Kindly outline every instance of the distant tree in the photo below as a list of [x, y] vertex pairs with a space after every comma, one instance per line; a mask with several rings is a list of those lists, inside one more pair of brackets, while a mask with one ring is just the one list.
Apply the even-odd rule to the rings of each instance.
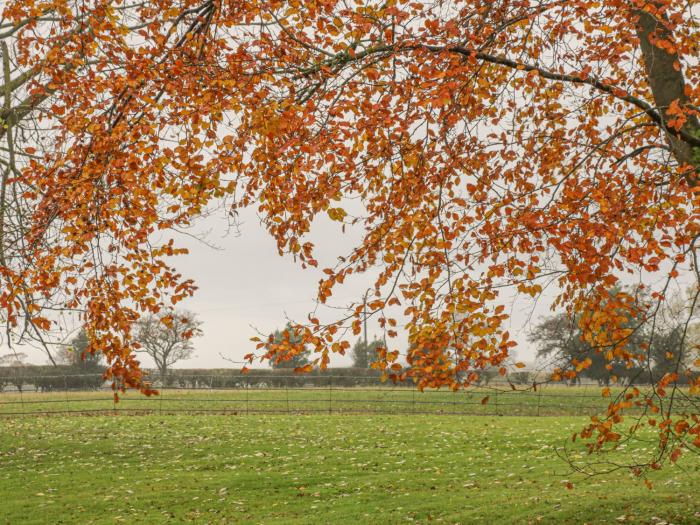
[[[546, 317], [536, 326], [528, 337], [528, 341], [537, 345], [537, 355], [538, 359], [552, 358], [557, 366], [570, 363], [576, 360], [582, 361], [591, 354], [591, 347], [581, 339], [582, 334], [576, 325], [564, 314]], [[581, 375], [577, 375], [574, 382], [580, 382]], [[595, 365], [597, 360], [592, 360]]]
[[370, 368], [371, 363], [375, 361], [377, 356], [376, 350], [384, 346], [383, 342], [376, 339], [369, 343], [367, 343], [362, 339], [358, 339], [358, 340], [353, 347], [351, 355], [353, 360], [353, 367], [358, 368], [363, 368], [365, 369]]
[[[546, 318], [536, 326], [528, 338], [529, 341], [537, 345], [537, 358], [553, 358], [556, 365], [562, 368], [579, 368], [579, 372], [572, 381], [579, 383], [582, 377], [592, 379], [603, 385], [609, 385], [613, 377], [625, 378], [629, 381], [639, 380], [643, 374], [642, 366], [628, 367], [624, 361], [614, 358], [610, 360], [605, 356], [604, 349], [594, 347], [584, 340], [583, 334], [576, 320], [571, 321], [564, 313]], [[641, 342], [642, 334], [636, 334], [635, 339], [638, 346]]]
[[694, 298], [695, 290], [691, 288], [684, 293], [677, 293], [670, 296], [660, 309], [660, 314], [657, 318], [654, 332], [649, 339], [649, 370], [654, 381], [658, 381], [668, 374], [677, 374], [680, 380], [691, 369], [700, 341], [700, 325], [697, 320], [700, 315], [700, 306]]
[[21, 392], [28, 379], [26, 369], [26, 364], [27, 354], [18, 352], [13, 352], [0, 356], [0, 366], [5, 367], [0, 374], [0, 388], [7, 384], [13, 385], [17, 390]]
[[0, 366], [8, 367], [19, 366], [24, 366], [26, 363], [27, 355], [24, 353], [17, 352], [13, 352], [0, 356]]
[[521, 385], [526, 385], [531, 383], [533, 379], [533, 373], [526, 371], [518, 371], [512, 373], [508, 375], [508, 379], [514, 384]]
[[267, 348], [271, 349], [279, 347], [285, 347], [288, 351], [278, 354], [278, 358], [269, 360], [271, 367], [277, 369], [291, 369], [304, 367], [310, 364], [309, 357], [310, 352], [304, 346], [302, 352], [297, 352], [295, 348], [301, 344], [301, 337], [294, 332], [289, 322], [282, 331], [277, 330], [268, 337]]
[[58, 353], [57, 359], [57, 363], [71, 366], [83, 370], [95, 370], [103, 368], [103, 360], [104, 354], [100, 353], [92, 353], [88, 351], [89, 343], [86, 331], [82, 328], [79, 333], [70, 341], [68, 345], [61, 348]]
[[680, 380], [691, 367], [697, 343], [692, 337], [696, 335], [696, 331], [685, 331], [685, 324], [678, 324], [658, 331], [654, 335], [649, 351], [651, 376], [654, 381], [658, 381], [668, 374], [677, 374]]
[[193, 313], [185, 311], [169, 311], [156, 315], [150, 315], [141, 319], [137, 325], [136, 338], [141, 346], [140, 352], [148, 354], [155, 362], [156, 366], [160, 373], [161, 381], [166, 382], [169, 368], [178, 361], [185, 360], [192, 357], [194, 350], [192, 338], [202, 336], [201, 322], [197, 320]]
[[499, 368], [491, 366], [484, 369], [478, 372], [478, 378], [476, 384], [484, 386], [488, 384], [499, 376]]
[[688, 371], [691, 373], [700, 374], [700, 322], [697, 322], [689, 326], [687, 335], [689, 351], [688, 352]]
[[678, 326], [659, 334], [655, 334], [650, 348], [651, 366], [651, 371], [653, 379], [657, 381], [668, 373], [681, 372], [685, 370], [686, 353], [682, 351], [683, 344], [682, 339], [683, 338], [682, 327]]

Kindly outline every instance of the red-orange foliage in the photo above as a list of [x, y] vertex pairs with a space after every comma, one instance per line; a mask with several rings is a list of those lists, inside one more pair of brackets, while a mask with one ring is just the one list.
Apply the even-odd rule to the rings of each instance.
[[[138, 315], [190, 295], [195, 287], [169, 267], [164, 258], [180, 251], [171, 243], [151, 245], [154, 232], [188, 224], [217, 198], [229, 197], [236, 207], [256, 205], [282, 253], [292, 253], [304, 265], [316, 265], [313, 246], [305, 237], [317, 215], [364, 228], [364, 239], [319, 283], [318, 298], [325, 302], [347, 276], [380, 267], [367, 310], [385, 326], [389, 342], [396, 333], [396, 309], [408, 317], [408, 368], [397, 366], [398, 350], [384, 349], [376, 365], [397, 377], [413, 376], [421, 387], [468, 385], [476, 369], [503, 364], [514, 342], [503, 326], [508, 317], [498, 299], [504, 287], [536, 297], [550, 279], [560, 287], [556, 304], [580, 318], [586, 338], [612, 359], [643, 360], [645, 349], [628, 348], [628, 318], [651, 322], [669, 284], [683, 270], [697, 270], [700, 84], [698, 2], [683, 0], [477, 0], [466, 2], [410, 1], [109, 0], [12, 0], [5, 6], [0, 34], [6, 46], [4, 128], [0, 133], [13, 157], [3, 156], [2, 225], [14, 224], [13, 249], [1, 230], [0, 303], [11, 326], [27, 322], [38, 335], [50, 327], [44, 308], [58, 305], [81, 310], [94, 350], [104, 352], [111, 364], [110, 374], [128, 386], [141, 386], [141, 373], [133, 357], [131, 328]], [[612, 429], [627, 406], [642, 405], [656, 419], [665, 452], [700, 444], [698, 412], [675, 414], [669, 393], [678, 378], [670, 375], [649, 395], [632, 390], [632, 397], [612, 401], [607, 419], [594, 422], [583, 436], [596, 436], [594, 447], [620, 438]], [[329, 352], [345, 352], [343, 325], [358, 333], [364, 308], [360, 303], [345, 321], [325, 326], [314, 319], [298, 331], [327, 364]], [[649, 284], [650, 305], [624, 293], [609, 294], [626, 273], [640, 274]], [[344, 208], [344, 198], [359, 198], [364, 212], [352, 217]], [[270, 357], [299, 350], [260, 343]], [[22, 213], [19, 226], [8, 217], [10, 199]], [[576, 368], [556, 374], [575, 376]]]

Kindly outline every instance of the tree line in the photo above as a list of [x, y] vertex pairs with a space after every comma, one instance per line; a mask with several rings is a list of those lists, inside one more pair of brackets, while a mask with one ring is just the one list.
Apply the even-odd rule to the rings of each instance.
[[[635, 358], [604, 355], [609, 350], [586, 340], [580, 317], [572, 319], [563, 313], [545, 317], [531, 329], [528, 339], [537, 349], [537, 368], [561, 370], [577, 368], [576, 375], [559, 377], [560, 381], [570, 384], [581, 384], [582, 378], [606, 386], [613, 384], [652, 384], [671, 374], [677, 374], [676, 384], [688, 384], [698, 377], [698, 371], [692, 369], [692, 354], [698, 342], [698, 325], [685, 323], [680, 312], [688, 307], [688, 301], [677, 294], [669, 302], [669, 307], [658, 316], [659, 321], [652, 332], [647, 325], [630, 316], [622, 327], [627, 329], [628, 346], [639, 349]], [[174, 364], [192, 357], [194, 352], [193, 338], [203, 335], [200, 322], [194, 313], [182, 310], [169, 310], [142, 318], [137, 325], [136, 334], [139, 350], [152, 358], [156, 368], [147, 377], [150, 382], [161, 386], [185, 388], [272, 387], [294, 387], [324, 384], [317, 367], [311, 359], [311, 353], [291, 324], [270, 334], [266, 344], [270, 346], [285, 344], [294, 351], [279, 355], [269, 362], [272, 370], [251, 369], [243, 376], [238, 369], [171, 369]], [[102, 376], [106, 368], [101, 355], [90, 351], [86, 331], [82, 330], [57, 352], [55, 366], [34, 366], [24, 364], [25, 354], [15, 353], [0, 356], [0, 389], [11, 387], [20, 391], [29, 385], [38, 391], [99, 389], [104, 383]], [[336, 381], [338, 386], [356, 386], [366, 384], [379, 384], [382, 373], [381, 367], [372, 368], [386, 344], [375, 337], [370, 341], [365, 333], [353, 346], [350, 352], [352, 367], [330, 367], [327, 376]], [[517, 370], [509, 373], [505, 380], [517, 385], [527, 385], [537, 380], [537, 374], [531, 371]], [[498, 367], [487, 367], [473, 374], [472, 383], [478, 385], [487, 384], [500, 377]], [[313, 374], [307, 378], [294, 373], [305, 369]], [[413, 384], [409, 379], [399, 383]]]

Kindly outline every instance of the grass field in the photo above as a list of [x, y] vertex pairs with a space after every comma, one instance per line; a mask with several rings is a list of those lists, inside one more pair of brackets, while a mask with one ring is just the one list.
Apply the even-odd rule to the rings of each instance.
[[[135, 393], [126, 394], [116, 406], [110, 392], [0, 393], [0, 480], [0, 493], [3, 497], [0, 524], [43, 523], [288, 523], [292, 524], [477, 523], [599, 523], [700, 524], [700, 458], [684, 456], [679, 464], [652, 474], [653, 492], [623, 471], [586, 480], [577, 479], [554, 451], [593, 414], [603, 412], [608, 402], [596, 387], [580, 388], [550, 386], [533, 393], [483, 389], [461, 392], [434, 391], [421, 393], [407, 388], [164, 390], [160, 396], [147, 398]], [[623, 444], [615, 454], [623, 460], [642, 460], [654, 451], [652, 443]], [[566, 479], [576, 482], [574, 491], [564, 489]], [[586, 461], [581, 449], [575, 449], [575, 460]]]
[[[576, 482], [575, 490], [566, 490], [562, 483], [571, 476], [567, 465], [557, 458], [554, 448], [583, 423], [583, 418], [464, 417], [375, 415], [235, 416], [205, 415], [147, 416], [139, 417], [87, 416], [5, 418], [0, 421], [0, 493], [3, 499], [0, 523], [14, 524], [75, 523], [288, 523], [292, 524], [477, 523], [700, 523], [700, 462], [691, 459], [654, 474], [654, 491], [624, 473]], [[650, 452], [644, 447], [624, 452], [640, 457]]]

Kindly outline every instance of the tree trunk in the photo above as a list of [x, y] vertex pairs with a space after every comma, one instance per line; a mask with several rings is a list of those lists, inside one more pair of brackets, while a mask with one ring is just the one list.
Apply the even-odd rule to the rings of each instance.
[[[690, 102], [685, 91], [685, 81], [678, 55], [665, 48], [659, 47], [652, 42], [662, 40], [672, 43], [676, 40], [666, 24], [668, 20], [661, 14], [655, 14], [642, 10], [638, 10], [639, 20], [637, 26], [637, 32], [650, 86], [655, 103], [665, 123], [677, 117], [667, 111], [675, 100], [682, 109]], [[689, 116], [681, 129], [681, 134], [672, 130], [666, 132], [668, 145], [679, 164], [694, 166], [694, 172], [689, 175], [688, 180], [694, 186], [700, 174], [700, 147], [692, 145], [680, 134], [688, 135], [700, 139], [700, 125], [696, 116]], [[657, 7], [661, 4], [653, 3]]]

